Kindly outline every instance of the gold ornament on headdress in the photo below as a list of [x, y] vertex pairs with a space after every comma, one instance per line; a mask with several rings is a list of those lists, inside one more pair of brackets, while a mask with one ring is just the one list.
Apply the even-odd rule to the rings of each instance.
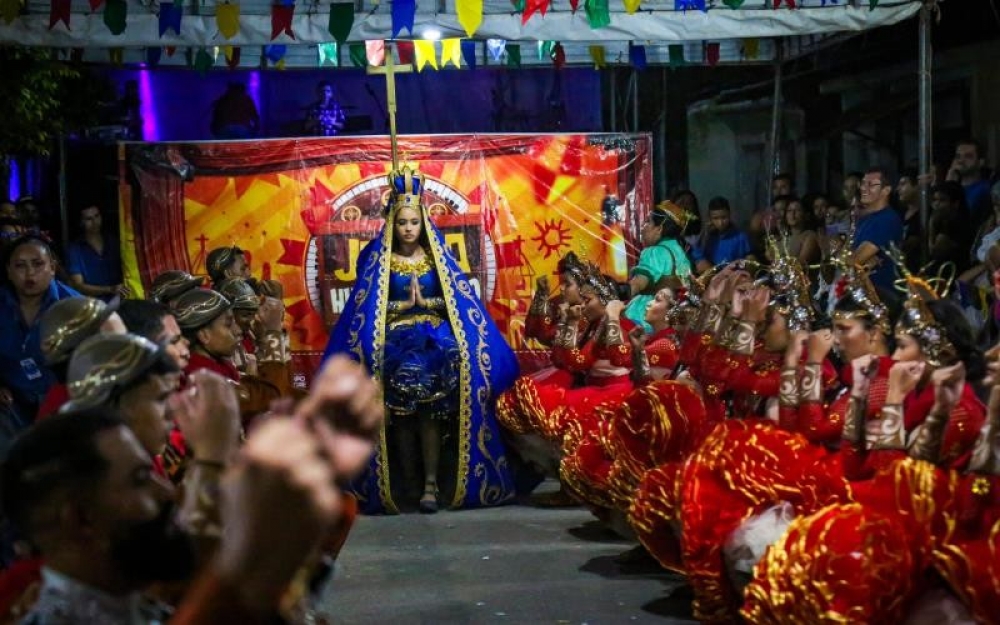
[[844, 311], [834, 310], [832, 316], [834, 320], [847, 320], [863, 317], [872, 322], [887, 336], [893, 331], [887, 307], [883, 303], [869, 277], [869, 269], [855, 263], [851, 246], [856, 229], [856, 216], [852, 214], [850, 227], [846, 239], [836, 252], [832, 254], [829, 263], [842, 273], [841, 280], [845, 283], [844, 292], [837, 300], [843, 300], [848, 298], [861, 308], [863, 312]]
[[949, 339], [944, 328], [933, 315], [928, 305], [929, 302], [939, 299], [949, 291], [954, 278], [954, 266], [950, 263], [943, 264], [937, 275], [929, 278], [910, 272], [905, 263], [905, 255], [893, 244], [887, 254], [895, 264], [903, 277], [897, 281], [897, 287], [908, 294], [904, 309], [895, 329], [897, 333], [909, 335], [917, 341], [928, 364], [937, 367], [952, 365], [957, 357], [957, 351]]
[[812, 301], [809, 292], [810, 281], [805, 271], [797, 259], [790, 252], [787, 245], [787, 237], [776, 238], [768, 235], [768, 244], [772, 250], [773, 260], [769, 270], [772, 293], [771, 303], [775, 309], [787, 318], [788, 327], [791, 331], [810, 330], [813, 319]]
[[587, 262], [585, 266], [585, 271], [582, 286], [592, 288], [597, 294], [599, 298], [605, 304], [618, 298], [616, 285], [613, 280], [603, 274], [598, 266], [591, 262]]

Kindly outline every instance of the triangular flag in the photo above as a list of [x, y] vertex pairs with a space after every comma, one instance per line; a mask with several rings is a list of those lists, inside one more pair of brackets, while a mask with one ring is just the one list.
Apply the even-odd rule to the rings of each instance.
[[610, 17], [608, 0], [585, 0], [585, 11], [588, 22], [591, 28], [594, 29], [605, 27], [610, 24]]
[[355, 67], [364, 67], [367, 65], [366, 56], [366, 46], [361, 43], [352, 43], [349, 47], [349, 56], [352, 63]]
[[392, 37], [396, 39], [405, 27], [412, 37], [416, 8], [415, 0], [392, 0], [391, 5]]
[[623, 4], [627, 14], [634, 14], [638, 9], [642, 0], [623, 0]]
[[183, 14], [183, 10], [182, 5], [175, 3], [161, 3], [159, 6], [159, 16], [158, 20], [159, 32], [161, 39], [168, 30], [173, 30], [176, 36], [181, 34], [181, 22]]
[[103, 21], [113, 35], [120, 35], [126, 29], [128, 6], [126, 0], [107, 0], [105, 6], [103, 17]]
[[521, 67], [521, 57], [520, 44], [508, 44], [506, 47], [506, 51], [507, 55], [506, 64], [509, 67], [513, 67], [517, 68]]
[[210, 68], [214, 66], [214, 61], [211, 55], [203, 48], [199, 49], [195, 58], [194, 65], [195, 69], [202, 75], [206, 74]]
[[510, 0], [515, 12], [520, 14], [524, 12], [526, 3], [527, 0]]
[[442, 45], [441, 60], [440, 66], [443, 68], [450, 63], [457, 68], [461, 68], [461, 39], [457, 38], [448, 38], [441, 41]]
[[539, 41], [537, 44], [538, 52], [538, 60], [544, 60], [547, 58], [551, 58], [553, 49], [556, 42], [547, 40], [543, 41]]
[[503, 55], [506, 47], [506, 40], [502, 39], [487, 39], [487, 50], [491, 58], [495, 61], [499, 62]]
[[742, 49], [744, 58], [750, 60], [757, 59], [759, 52], [759, 39], [753, 38], [743, 39], [743, 44]]
[[556, 43], [553, 50], [552, 56], [553, 64], [557, 69], [561, 69], [565, 64], [566, 60], [566, 56], [565, 51], [563, 47], [560, 43]]
[[240, 6], [237, 4], [232, 4], [228, 3], [216, 5], [216, 24], [220, 32], [226, 40], [234, 37], [239, 33], [240, 27], [239, 21], [240, 13]]
[[70, 18], [71, 0], [52, 0], [50, 10], [49, 31], [58, 23], [63, 22], [68, 30], [71, 30], [70, 25]]
[[522, 14], [522, 25], [526, 23], [536, 12], [544, 16], [549, 8], [550, 0], [526, 0], [524, 10]]
[[145, 61], [148, 66], [155, 67], [159, 64], [162, 56], [162, 49], [159, 47], [147, 47], [145, 53]]
[[638, 70], [644, 70], [647, 66], [647, 60], [645, 47], [641, 45], [634, 45], [630, 44], [629, 47], [630, 64]]
[[671, 67], [677, 67], [685, 64], [686, 63], [684, 55], [684, 48], [683, 44], [672, 44], [668, 46], [669, 56], [669, 63]]
[[328, 30], [339, 44], [344, 44], [348, 37], [353, 26], [355, 15], [353, 2], [340, 2], [331, 4], [331, 9], [329, 17]]
[[869, 0], [869, 7], [872, 11], [876, 9], [879, 3], [879, 0]]
[[290, 38], [295, 39], [295, 35], [292, 29], [292, 23], [294, 15], [295, 4], [287, 4], [277, 5], [272, 5], [271, 22], [272, 27], [271, 36], [272, 41], [279, 35], [283, 33], [287, 34]]
[[338, 65], [338, 45], [335, 41], [328, 43], [322, 43], [317, 45], [318, 61], [318, 65], [321, 67], [328, 62], [333, 65]]
[[457, 17], [459, 22], [466, 32], [467, 36], [472, 37], [481, 24], [483, 17], [483, 0], [456, 0], [455, 4]]
[[264, 46], [264, 57], [272, 63], [276, 64], [283, 60], [287, 51], [287, 46], [282, 44], [273, 44]]
[[574, 14], [578, 9], [579, 5], [579, 0], [570, 0], [571, 9]]
[[380, 66], [384, 64], [385, 60], [385, 40], [367, 40], [365, 44], [366, 55], [367, 63], [372, 66]]
[[466, 66], [472, 70], [476, 69], [477, 62], [476, 49], [477, 42], [473, 40], [463, 40], [461, 43], [462, 56]]
[[229, 69], [235, 69], [240, 65], [241, 55], [241, 47], [225, 46], [224, 51], [224, 55], [226, 59], [226, 64]]
[[168, 58], [172, 58], [174, 55], [176, 51], [176, 46], [165, 46], [164, 49], [166, 51]]
[[109, 55], [110, 63], [115, 66], [121, 66], [123, 63], [123, 48], [119, 47], [109, 48]]
[[773, 0], [773, 8], [777, 9], [784, 3], [785, 6], [790, 9], [795, 9], [796, 5], [795, 0]]
[[746, 0], [723, 0], [723, 3], [728, 7], [735, 10], [740, 8]]
[[403, 40], [396, 42], [396, 48], [398, 55], [400, 65], [412, 65], [414, 62], [414, 45], [413, 41]]
[[426, 64], [430, 64], [434, 69], [438, 69], [435, 46], [434, 41], [420, 40], [413, 41], [414, 46], [416, 67], [417, 71], [422, 71]]
[[720, 59], [720, 42], [711, 42], [706, 44], [705, 52], [706, 60], [709, 66], [716, 66]]
[[104, 0], [89, 0], [89, 5], [92, 13], [96, 11], [104, 2]]
[[591, 45], [588, 49], [592, 60], [593, 60], [595, 69], [599, 69], [606, 66], [605, 49], [603, 45]]

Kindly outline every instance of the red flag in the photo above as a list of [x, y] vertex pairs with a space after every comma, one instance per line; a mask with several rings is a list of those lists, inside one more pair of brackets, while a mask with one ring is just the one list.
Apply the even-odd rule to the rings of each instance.
[[175, 53], [177, 49], [176, 46], [167, 46], [164, 48], [166, 52], [168, 57], [172, 57]]
[[101, 6], [104, 2], [104, 0], [89, 0], [89, 5], [92, 12], [96, 12]]
[[565, 51], [561, 44], [562, 43], [556, 43], [554, 47], [552, 56], [553, 62], [555, 67], [561, 69], [565, 64], [566, 60], [566, 56]]
[[544, 16], [548, 9], [550, 0], [525, 0], [525, 7], [522, 13], [522, 25], [526, 23], [534, 13], [538, 12]]
[[405, 65], [414, 63], [414, 45], [412, 41], [398, 41], [396, 45], [397, 47], [399, 59], [399, 63]]
[[578, 10], [579, 0], [570, 0], [570, 3], [573, 14], [574, 13]]
[[706, 60], [709, 65], [713, 67], [717, 65], [720, 59], [720, 43], [716, 42], [706, 44]]
[[272, 29], [271, 40], [274, 40], [277, 36], [283, 32], [293, 39], [296, 39], [292, 28], [292, 20], [294, 15], [295, 5], [273, 5], [271, 19]]
[[774, 0], [773, 8], [778, 9], [784, 1], [785, 6], [790, 9], [796, 9], [796, 4], [795, 0]]
[[68, 30], [70, 30], [70, 18], [71, 0], [52, 0], [51, 4], [49, 29], [51, 30], [55, 25], [61, 21], [65, 24]]

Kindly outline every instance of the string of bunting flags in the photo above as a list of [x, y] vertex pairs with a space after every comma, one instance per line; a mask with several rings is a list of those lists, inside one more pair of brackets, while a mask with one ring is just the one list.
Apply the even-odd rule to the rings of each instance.
[[[474, 39], [484, 22], [484, 0], [454, 0], [454, 16], [466, 36], [433, 40], [416, 38], [417, 0], [391, 0], [387, 17], [391, 20], [383, 38], [358, 37], [357, 23], [370, 24], [377, 12], [386, 13], [377, 0], [369, 13], [359, 12], [354, 2], [333, 1], [329, 6], [322, 35], [314, 29], [326, 8], [316, 3], [302, 4], [298, 17], [295, 0], [276, 0], [269, 6], [270, 16], [260, 16], [260, 6], [251, 5], [250, 14], [244, 15], [239, 1], [217, 0], [213, 15], [193, 11], [180, 0], [138, 5], [127, 0], [88, 0], [90, 14], [72, 12], [72, 0], [51, 0], [47, 26], [53, 42], [50, 47], [74, 49], [79, 46], [109, 49], [109, 61], [122, 64], [125, 49], [145, 48], [145, 63], [156, 66], [166, 56], [173, 57], [180, 41], [190, 46], [184, 54], [187, 65], [204, 72], [219, 64], [221, 54], [226, 67], [237, 68], [241, 60], [241, 45], [262, 45], [261, 60], [269, 66], [284, 69], [289, 46], [315, 45], [317, 66], [382, 65], [388, 38], [394, 40], [401, 63], [412, 63], [417, 71], [450, 67], [475, 69], [479, 50], [483, 61], [510, 67], [522, 66], [522, 46], [536, 45], [538, 62], [550, 61], [557, 68], [567, 64], [566, 41], [587, 41], [568, 32], [561, 42], [539, 36], [537, 41], [516, 41], [499, 38]], [[645, 43], [669, 42], [667, 59], [659, 52], [654, 61], [677, 67], [696, 62], [714, 66], [721, 60], [719, 41], [704, 40], [696, 50], [693, 44], [626, 34], [621, 37], [592, 37], [593, 44], [585, 46], [595, 70], [608, 66], [609, 59], [604, 46], [595, 42], [632, 40], [625, 55], [616, 52], [614, 62], [644, 69], [651, 60]], [[818, 6], [865, 7], [874, 12], [880, 0], [672, 0], [673, 13], [716, 14], [744, 11], [752, 4], [754, 14], [789, 11]], [[566, 0], [572, 16], [581, 15], [593, 31], [612, 26], [613, 17], [655, 11], [641, 5], [641, 0]], [[17, 42], [18, 37], [5, 37], [10, 32], [40, 37], [32, 26], [17, 24], [33, 17], [26, 0], [0, 0], [0, 39]], [[551, 0], [512, 0], [508, 17], [523, 26], [556, 13], [567, 14], [566, 7], [556, 7]], [[759, 38], [746, 36], [739, 48], [740, 60], [758, 59]], [[155, 32], [130, 38], [125, 33], [148, 17], [155, 17]], [[107, 35], [94, 37], [94, 29], [103, 27], [109, 34], [123, 39], [106, 44]], [[86, 35], [74, 33], [74, 17], [85, 20]], [[580, 63], [582, 50], [576, 46], [573, 60]], [[138, 7], [147, 12], [138, 16], [128, 14]], [[490, 19], [500, 18], [491, 4]], [[731, 31], [720, 39], [736, 37]], [[656, 14], [667, 10], [657, 5]], [[189, 27], [198, 31], [192, 38]], [[363, 36], [372, 29], [361, 29]]]

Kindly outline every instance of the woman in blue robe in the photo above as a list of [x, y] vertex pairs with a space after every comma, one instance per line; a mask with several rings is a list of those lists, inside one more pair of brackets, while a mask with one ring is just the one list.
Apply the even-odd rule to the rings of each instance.
[[[351, 485], [365, 514], [398, 513], [406, 490], [400, 477], [411, 479], [415, 466], [422, 466], [424, 485], [418, 508], [423, 512], [436, 512], [439, 499], [454, 509], [497, 505], [510, 501], [514, 493], [513, 480], [494, 412], [496, 397], [513, 383], [519, 372], [517, 360], [447, 248], [443, 237], [433, 224], [421, 200], [422, 182], [420, 175], [406, 168], [390, 176], [391, 195], [384, 228], [359, 254], [356, 283], [332, 333], [323, 358], [343, 352], [362, 362], [382, 385], [388, 417], [368, 471]], [[416, 428], [419, 441], [419, 458], [414, 458], [414, 446], [404, 444]]]

